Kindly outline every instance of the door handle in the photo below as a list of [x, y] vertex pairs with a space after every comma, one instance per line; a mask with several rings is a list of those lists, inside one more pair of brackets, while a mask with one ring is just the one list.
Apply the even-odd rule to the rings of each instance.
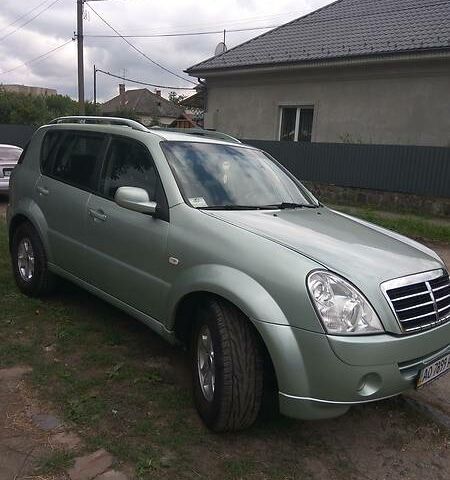
[[49, 195], [49, 189], [47, 187], [41, 186], [37, 186], [37, 190], [40, 195], [45, 195], [45, 196]]
[[89, 214], [94, 220], [104, 221], [102, 222], [106, 221], [107, 217], [107, 215], [101, 210], [97, 210], [89, 208]]

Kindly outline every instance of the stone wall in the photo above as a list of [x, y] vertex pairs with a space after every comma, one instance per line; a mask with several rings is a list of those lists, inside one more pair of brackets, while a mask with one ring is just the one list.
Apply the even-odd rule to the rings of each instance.
[[402, 193], [390, 192], [383, 191], [323, 184], [311, 182], [303, 182], [307, 188], [311, 190], [318, 199], [325, 203], [358, 206], [366, 206], [376, 208], [382, 210], [405, 212], [422, 215], [433, 215], [437, 216], [450, 217], [450, 198], [441, 198]]

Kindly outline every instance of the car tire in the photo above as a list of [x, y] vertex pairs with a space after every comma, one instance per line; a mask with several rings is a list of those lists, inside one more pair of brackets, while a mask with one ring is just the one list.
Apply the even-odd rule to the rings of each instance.
[[31, 297], [37, 297], [47, 295], [53, 291], [55, 284], [55, 276], [48, 270], [47, 259], [44, 247], [40, 238], [34, 227], [30, 223], [26, 222], [18, 226], [12, 235], [11, 254], [13, 274], [17, 285], [21, 292]]
[[[191, 354], [194, 400], [200, 416], [208, 428], [216, 432], [235, 431], [250, 427], [256, 420], [261, 406], [263, 386], [263, 359], [261, 345], [253, 326], [247, 318], [234, 306], [224, 301], [212, 298], [203, 302], [197, 309], [191, 341]], [[208, 378], [208, 368], [214, 372]]]

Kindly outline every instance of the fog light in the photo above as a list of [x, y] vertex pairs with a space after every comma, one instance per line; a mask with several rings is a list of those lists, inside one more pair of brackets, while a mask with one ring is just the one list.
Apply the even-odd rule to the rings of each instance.
[[376, 373], [370, 373], [363, 376], [360, 380], [358, 384], [357, 390], [359, 395], [366, 397], [374, 394], [381, 389], [382, 381], [381, 376]]

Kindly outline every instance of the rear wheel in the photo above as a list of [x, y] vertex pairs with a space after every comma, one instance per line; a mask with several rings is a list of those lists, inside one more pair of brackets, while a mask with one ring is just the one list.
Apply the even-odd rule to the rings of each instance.
[[25, 294], [29, 296], [41, 296], [50, 293], [53, 289], [55, 281], [54, 276], [48, 269], [46, 256], [43, 244], [38, 234], [32, 225], [26, 222], [19, 225], [13, 234], [12, 238], [11, 251], [12, 267], [16, 283], [19, 289]]
[[230, 304], [221, 300], [212, 298], [205, 301], [198, 307], [191, 342], [191, 354], [194, 396], [197, 409], [204, 422], [211, 430], [219, 432], [240, 430], [251, 426], [257, 418], [261, 406], [263, 379], [263, 364], [261, 347], [255, 331], [247, 318], [236, 308]]

